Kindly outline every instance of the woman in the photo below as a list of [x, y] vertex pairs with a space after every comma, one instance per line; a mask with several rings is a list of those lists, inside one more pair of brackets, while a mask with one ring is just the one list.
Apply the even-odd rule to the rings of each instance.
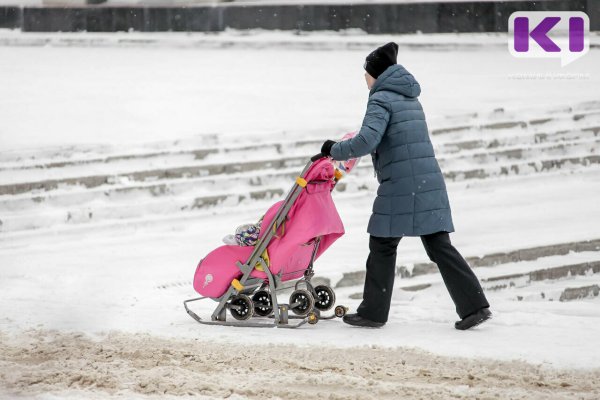
[[404, 67], [396, 63], [398, 45], [391, 42], [368, 54], [364, 65], [366, 82], [370, 91], [366, 112], [360, 132], [354, 138], [337, 143], [327, 139], [320, 152], [337, 160], [345, 160], [371, 154], [379, 186], [367, 230], [370, 235], [369, 247], [370, 252], [366, 262], [367, 269], [362, 302], [355, 313], [344, 316], [344, 322], [354, 326], [380, 327], [387, 323], [395, 275], [396, 253], [399, 240], [405, 236], [419, 236], [430, 259], [437, 264], [461, 320], [455, 323], [455, 328], [463, 330], [477, 325], [491, 317], [488, 303], [478, 280], [465, 260], [450, 242], [449, 233], [454, 231], [450, 207], [443, 176], [441, 172], [430, 140], [423, 110], [418, 98], [421, 90], [417, 81]]

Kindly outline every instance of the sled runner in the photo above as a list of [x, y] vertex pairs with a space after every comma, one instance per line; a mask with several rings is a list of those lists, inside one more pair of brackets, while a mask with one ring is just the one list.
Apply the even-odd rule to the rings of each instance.
[[[199, 262], [194, 276], [193, 287], [202, 296], [184, 301], [185, 310], [193, 319], [202, 324], [235, 326], [296, 328], [305, 324], [315, 324], [321, 319], [331, 319], [344, 316], [348, 309], [339, 305], [335, 307], [335, 291], [328, 285], [313, 285], [310, 280], [314, 275], [313, 264], [323, 252], [344, 234], [344, 227], [331, 197], [331, 193], [338, 181], [353, 168], [356, 162], [341, 164], [323, 156], [319, 153], [311, 158], [284, 199], [271, 206], [263, 217], [260, 234], [254, 246], [223, 245], [211, 252]], [[218, 303], [209, 320], [201, 319], [190, 307], [190, 303], [210, 298]], [[294, 288], [287, 303], [280, 303], [277, 298], [277, 292]], [[334, 308], [333, 315], [320, 315]], [[227, 316], [228, 312], [237, 321], [228, 321]]]

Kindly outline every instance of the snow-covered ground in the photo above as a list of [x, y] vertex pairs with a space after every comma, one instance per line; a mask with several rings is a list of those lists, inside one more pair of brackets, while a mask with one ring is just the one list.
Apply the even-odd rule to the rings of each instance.
[[[236, 33], [221, 35], [184, 34], [48, 35], [44, 37], [69, 39], [55, 46], [36, 46], [34, 40], [24, 47], [0, 46], [0, 121], [0, 145], [5, 149], [72, 143], [106, 143], [143, 142], [211, 134], [238, 137], [255, 133], [276, 135], [285, 131], [301, 136], [309, 132], [326, 136], [355, 127], [361, 122], [367, 95], [362, 66], [369, 48], [397, 37], [387, 35], [378, 40], [372, 35], [346, 35], [318, 34], [305, 37], [287, 33], [263, 33], [250, 36]], [[432, 123], [439, 117], [502, 107], [517, 109], [523, 106], [563, 105], [595, 99], [595, 89], [600, 87], [600, 77], [594, 72], [599, 64], [600, 52], [594, 51], [562, 69], [558, 60], [515, 60], [505, 48], [505, 35], [462, 35], [401, 35], [396, 40], [405, 43], [397, 59], [422, 83], [422, 102]], [[32, 40], [40, 35], [5, 31], [0, 40]], [[463, 49], [456, 51], [451, 44], [465, 42], [479, 44], [471, 51]], [[447, 51], [431, 51], [427, 44], [445, 43]], [[143, 40], [167, 44], [158, 50], [150, 45], [144, 46]], [[357, 50], [331, 51], [344, 48], [347, 42], [356, 43]], [[272, 49], [270, 45], [282, 41], [290, 50]], [[119, 37], [133, 42], [133, 46], [120, 44], [114, 39]], [[225, 41], [225, 48], [236, 42], [231, 51], [223, 51], [219, 41]], [[298, 41], [310, 44], [305, 50], [298, 50]], [[256, 49], [251, 43], [265, 43], [270, 46]], [[102, 44], [106, 41], [117, 44], [107, 47]]]
[[[327, 137], [335, 139], [360, 124], [367, 94], [361, 68], [366, 50], [343, 47], [319, 49], [245, 48], [238, 44], [231, 49], [168, 45], [186, 40], [184, 36], [158, 35], [161, 45], [96, 44], [81, 33], [67, 46], [53, 34], [45, 47], [17, 45], [36, 37], [5, 31], [0, 54], [0, 391], [42, 398], [164, 395], [251, 398], [278, 396], [296, 399], [313, 385], [337, 398], [394, 398], [394, 393], [433, 398], [491, 396], [522, 398], [597, 398], [600, 394], [600, 299], [593, 287], [600, 284], [600, 146], [599, 52], [595, 50], [563, 70], [553, 61], [513, 60], [497, 35], [476, 37], [491, 46], [437, 48], [407, 45], [399, 58], [423, 84], [423, 99], [438, 159], [446, 175], [456, 229], [451, 241], [472, 264], [487, 291], [495, 319], [472, 331], [460, 332], [452, 329], [456, 314], [438, 273], [428, 273], [427, 258], [418, 238], [403, 238], [399, 247], [397, 280], [389, 323], [380, 330], [352, 329], [336, 319], [294, 330], [198, 326], [183, 310], [182, 301], [195, 295], [190, 285], [196, 262], [243, 222], [253, 222], [292, 185], [293, 177]], [[316, 264], [317, 275], [335, 285], [338, 302], [354, 309], [360, 303], [361, 277], [368, 250], [366, 227], [376, 186], [369, 160], [363, 160], [333, 195], [347, 232]], [[272, 392], [260, 371], [272, 371], [275, 356], [286, 378], [303, 384]], [[219, 383], [222, 362], [249, 383], [237, 387]], [[254, 365], [255, 371], [238, 366], [227, 349]], [[208, 317], [215, 302], [195, 305], [198, 313]], [[565, 298], [568, 289], [581, 290], [584, 298]], [[328, 34], [314, 39], [329, 43]], [[468, 34], [458, 41], [474, 41]], [[420, 34], [413, 40], [427, 43]], [[429, 42], [444, 42], [436, 35]]]

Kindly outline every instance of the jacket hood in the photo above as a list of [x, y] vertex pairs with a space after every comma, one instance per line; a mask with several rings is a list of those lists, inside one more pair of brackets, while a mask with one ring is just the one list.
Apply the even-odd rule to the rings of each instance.
[[417, 97], [421, 94], [421, 89], [419, 84], [411, 73], [409, 73], [401, 64], [394, 64], [386, 69], [377, 79], [370, 91], [369, 95], [371, 95], [378, 91], [382, 91], [382, 90], [395, 92], [406, 97]]

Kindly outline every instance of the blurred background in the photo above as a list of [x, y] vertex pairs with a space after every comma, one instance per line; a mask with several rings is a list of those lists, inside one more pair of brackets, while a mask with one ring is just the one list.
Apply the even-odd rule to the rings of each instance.
[[402, 33], [419, 32], [430, 33], [453, 32], [492, 32], [507, 31], [508, 16], [514, 11], [586, 11], [592, 22], [591, 30], [598, 30], [598, 2], [593, 0], [502, 1], [408, 0], [398, 0], [347, 2], [324, 0], [262, 0], [258, 1], [240, 0], [227, 1], [189, 0], [80, 0], [27, 0], [19, 2], [11, 0], [0, 0], [0, 28], [16, 28], [25, 31], [98, 31], [102, 32], [125, 31], [221, 31], [225, 29], [276, 29], [301, 31], [360, 29], [367, 33]]

